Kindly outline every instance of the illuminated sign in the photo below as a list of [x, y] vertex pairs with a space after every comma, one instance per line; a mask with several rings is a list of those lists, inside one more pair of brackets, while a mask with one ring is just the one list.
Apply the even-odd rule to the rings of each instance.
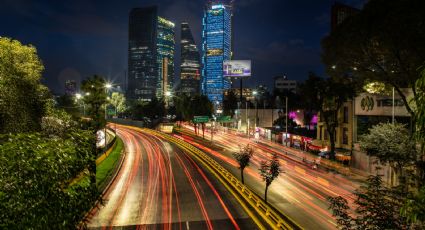
[[207, 56], [218, 56], [223, 54], [223, 50], [221, 49], [210, 49], [208, 50], [207, 51]]
[[219, 10], [211, 10], [210, 13], [215, 16], [219, 16], [223, 14], [223, 10], [221, 9], [217, 9]]
[[229, 61], [224, 61], [223, 66], [223, 75], [227, 77], [247, 77], [251, 76], [251, 60], [227, 60]]
[[220, 4], [218, 5], [214, 5], [213, 4], [212, 9], [224, 9], [224, 5]]

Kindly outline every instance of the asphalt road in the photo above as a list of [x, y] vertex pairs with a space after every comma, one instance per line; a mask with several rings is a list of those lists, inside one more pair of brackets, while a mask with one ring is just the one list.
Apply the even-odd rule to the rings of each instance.
[[[352, 205], [353, 201], [352, 192], [359, 186], [358, 182], [337, 174], [321, 169], [312, 169], [312, 165], [301, 161], [294, 155], [284, 153], [287, 151], [296, 151], [273, 143], [265, 142], [255, 142], [251, 139], [233, 134], [219, 132], [213, 135], [213, 143], [218, 148], [211, 148], [207, 147], [204, 141], [194, 138], [193, 128], [189, 126], [185, 126], [184, 132], [180, 137], [207, 153], [240, 179], [240, 172], [238, 168], [238, 164], [234, 159], [232, 155], [233, 152], [239, 151], [239, 147], [249, 144], [254, 148], [254, 154], [250, 166], [245, 169], [245, 183], [254, 191], [261, 196], [264, 196], [264, 191], [265, 185], [259, 175], [258, 170], [260, 166], [260, 162], [271, 158], [272, 153], [276, 153], [279, 157], [282, 168], [284, 172], [274, 181], [269, 188], [268, 197], [268, 202], [297, 222], [298, 224], [306, 229], [336, 229], [336, 223], [329, 208], [329, 204], [327, 198], [331, 196], [341, 196], [345, 198], [349, 201], [349, 205]], [[210, 141], [210, 133], [206, 133], [205, 138]]]
[[117, 134], [124, 142], [126, 154], [122, 167], [113, 183], [106, 192], [104, 205], [92, 210], [88, 227], [92, 229], [213, 229], [255, 229], [255, 225], [235, 200], [215, 178], [201, 168], [184, 152], [174, 145], [151, 135], [121, 126], [118, 126]]

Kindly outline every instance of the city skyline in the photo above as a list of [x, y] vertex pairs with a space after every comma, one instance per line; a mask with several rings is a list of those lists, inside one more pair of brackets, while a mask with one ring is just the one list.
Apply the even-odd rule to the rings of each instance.
[[[113, 1], [107, 1], [100, 6], [95, 2], [76, 1], [71, 7], [58, 2], [51, 4], [40, 0], [37, 4], [26, 1], [5, 1], [1, 11], [3, 33], [0, 36], [8, 36], [20, 40], [25, 44], [32, 44], [36, 46], [46, 68], [44, 72], [44, 81], [53, 92], [63, 94], [65, 81], [71, 79], [78, 82], [94, 74], [103, 75], [117, 84], [125, 84], [124, 76], [127, 70], [128, 29], [128, 14], [132, 8], [154, 5], [160, 6], [159, 15], [163, 16], [178, 25], [185, 20], [190, 23], [195, 42], [200, 49], [201, 41], [201, 28], [203, 9], [206, 1], [146, 1], [142, 3], [130, 1], [123, 4]], [[303, 1], [297, 2], [271, 1], [266, 5], [256, 0], [250, 1], [235, 1], [234, 21], [235, 25], [235, 59], [253, 59], [253, 77], [247, 80], [247, 86], [253, 87], [259, 84], [264, 84], [271, 88], [274, 76], [285, 73], [289, 78], [300, 81], [306, 79], [310, 70], [322, 75], [324, 71], [320, 59], [320, 40], [330, 32], [330, 12], [333, 1], [320, 2]], [[363, 6], [364, 0], [347, 0], [339, 2], [359, 8]], [[175, 66], [180, 66], [180, 44], [176, 41]], [[176, 26], [176, 38], [180, 38], [180, 26]], [[176, 76], [180, 75], [179, 68], [176, 68]]]

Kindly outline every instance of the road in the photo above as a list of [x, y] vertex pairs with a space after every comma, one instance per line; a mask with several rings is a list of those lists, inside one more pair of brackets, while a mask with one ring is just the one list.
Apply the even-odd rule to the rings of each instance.
[[89, 229], [110, 229], [114, 228], [125, 229], [215, 229], [252, 229], [256, 227], [237, 202], [214, 177], [200, 167], [183, 151], [176, 146], [154, 136], [122, 126], [118, 126], [117, 134], [124, 142], [126, 153], [121, 169], [104, 196], [104, 205], [92, 210], [88, 225]]
[[[184, 126], [183, 132], [179, 137], [208, 153], [226, 168], [239, 178], [240, 174], [237, 163], [232, 156], [233, 152], [239, 151], [239, 147], [249, 144], [254, 148], [254, 155], [251, 163], [249, 167], [245, 169], [245, 182], [253, 191], [262, 196], [264, 195], [264, 183], [259, 176], [258, 171], [261, 161], [271, 158], [272, 153], [276, 153], [279, 157], [284, 173], [271, 184], [268, 194], [268, 202], [293, 219], [300, 225], [306, 229], [336, 229], [336, 224], [334, 219], [328, 209], [329, 205], [327, 198], [331, 196], [341, 196], [345, 198], [349, 201], [349, 205], [353, 204], [353, 199], [352, 192], [359, 186], [358, 182], [350, 179], [338, 174], [332, 173], [322, 169], [312, 169], [311, 165], [301, 161], [294, 155], [284, 153], [287, 151], [297, 151], [269, 142], [255, 142], [251, 139], [233, 134], [218, 132], [213, 137], [214, 148], [198, 138], [194, 138], [193, 128], [190, 126]], [[210, 138], [210, 132], [204, 136], [209, 140]]]

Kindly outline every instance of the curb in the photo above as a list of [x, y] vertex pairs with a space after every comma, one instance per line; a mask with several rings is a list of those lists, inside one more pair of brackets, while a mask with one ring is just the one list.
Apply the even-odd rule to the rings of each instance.
[[77, 228], [78, 229], [82, 230], [83, 229], [87, 229], [86, 225], [89, 218], [90, 217], [95, 213], [99, 207], [99, 205], [102, 205], [102, 198], [106, 193], [109, 189], [110, 187], [116, 179], [117, 176], [122, 167], [124, 161], [127, 155], [125, 150], [125, 146], [123, 146], [123, 150], [121, 151], [121, 155], [119, 164], [115, 167], [115, 171], [111, 177], [110, 177], [109, 181], [106, 185], [102, 190], [102, 191], [98, 197], [90, 210], [85, 214]]

